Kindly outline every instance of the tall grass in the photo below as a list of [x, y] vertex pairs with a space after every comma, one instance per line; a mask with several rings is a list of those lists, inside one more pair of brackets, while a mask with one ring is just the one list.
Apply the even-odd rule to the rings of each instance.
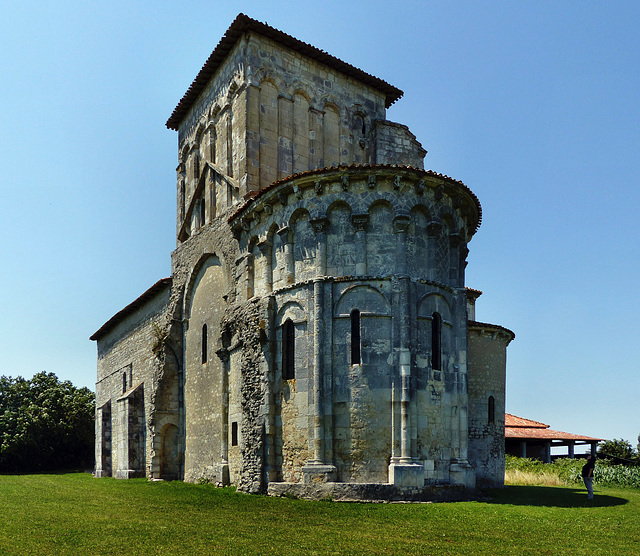
[[[549, 464], [536, 460], [506, 456], [505, 484], [532, 485], [575, 485], [582, 482], [581, 471], [585, 461], [581, 459], [570, 459], [566, 458], [558, 459]], [[605, 486], [616, 486], [640, 489], [640, 466], [627, 466], [615, 464], [606, 460], [597, 460], [594, 476], [594, 484]]]

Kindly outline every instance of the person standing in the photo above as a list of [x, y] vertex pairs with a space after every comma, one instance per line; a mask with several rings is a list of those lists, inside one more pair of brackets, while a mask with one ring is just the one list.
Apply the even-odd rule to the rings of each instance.
[[593, 455], [589, 455], [587, 458], [587, 463], [583, 466], [582, 471], [582, 477], [584, 481], [587, 491], [589, 500], [593, 499], [594, 495], [593, 490], [593, 481], [595, 465], [596, 457]]

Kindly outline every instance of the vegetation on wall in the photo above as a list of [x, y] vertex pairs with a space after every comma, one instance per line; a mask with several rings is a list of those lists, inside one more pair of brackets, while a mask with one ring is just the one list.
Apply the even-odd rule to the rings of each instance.
[[94, 457], [95, 413], [95, 395], [87, 387], [78, 388], [68, 381], [61, 382], [54, 373], [41, 372], [29, 380], [19, 377], [0, 377], [0, 472], [21, 472], [66, 469], [79, 469], [92, 466]]

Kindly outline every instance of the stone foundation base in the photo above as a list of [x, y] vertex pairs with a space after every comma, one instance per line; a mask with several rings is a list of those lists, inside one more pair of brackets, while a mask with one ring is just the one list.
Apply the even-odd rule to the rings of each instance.
[[425, 482], [425, 470], [424, 466], [420, 464], [400, 463], [391, 463], [389, 466], [389, 482], [395, 486], [401, 488], [410, 487], [408, 488], [423, 487]]
[[317, 464], [307, 464], [302, 467], [303, 477], [303, 483], [308, 484], [326, 483], [335, 481], [337, 471], [335, 465]]
[[449, 473], [451, 484], [459, 485], [468, 488], [476, 488], [476, 476], [474, 468], [470, 465], [468, 461], [463, 460], [461, 461], [452, 461], [450, 465]]
[[116, 470], [114, 477], [118, 479], [122, 479], [141, 478], [145, 477], [146, 475], [144, 470], [135, 470], [128, 469], [124, 470]]
[[267, 493], [272, 496], [287, 496], [304, 499], [317, 500], [377, 502], [392, 501], [457, 501], [474, 499], [476, 491], [459, 486], [398, 487], [388, 483], [341, 483], [333, 482], [308, 484], [298, 483], [277, 483], [273, 482], [268, 484]]

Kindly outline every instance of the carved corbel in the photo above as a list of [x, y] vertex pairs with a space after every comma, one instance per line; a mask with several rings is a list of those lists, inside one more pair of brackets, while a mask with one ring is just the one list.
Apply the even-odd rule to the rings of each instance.
[[280, 202], [283, 206], [287, 206], [288, 202], [288, 196], [287, 192], [283, 191], [278, 191], [277, 196]]
[[302, 189], [297, 185], [293, 185], [293, 192], [297, 199], [302, 199], [303, 195]]
[[419, 180], [415, 185], [415, 190], [416, 194], [421, 196], [424, 194], [425, 186], [424, 180]]
[[368, 188], [371, 189], [375, 189], [376, 187], [376, 174], [369, 174], [368, 181]]
[[323, 192], [323, 184], [321, 180], [319, 179], [315, 181], [314, 185], [315, 191], [317, 195], [321, 195]]
[[393, 181], [393, 186], [395, 190], [400, 190], [401, 186], [402, 186], [401, 179], [399, 175], [396, 175]]
[[345, 174], [342, 175], [341, 184], [343, 191], [348, 191], [349, 187], [349, 175], [345, 173]]

